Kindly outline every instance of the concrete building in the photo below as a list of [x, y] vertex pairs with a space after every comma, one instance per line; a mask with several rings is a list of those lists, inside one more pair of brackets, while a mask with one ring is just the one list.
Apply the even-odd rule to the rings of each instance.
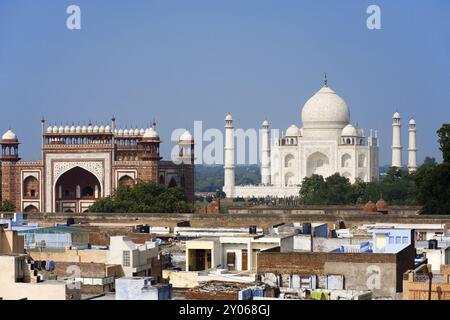
[[28, 255], [24, 254], [23, 237], [19, 236], [16, 231], [10, 230], [5, 232], [0, 225], [0, 299], [7, 300], [18, 300], [22, 299], [33, 300], [73, 300], [80, 299], [81, 295], [80, 291], [76, 286], [72, 287], [64, 281], [50, 280], [43, 280], [43, 277], [33, 267], [32, 261]]
[[[81, 282], [81, 287], [82, 293], [100, 293], [112, 291], [114, 288], [115, 279], [120, 277], [145, 276], [153, 276], [156, 281], [162, 280], [162, 268], [158, 254], [158, 245], [154, 242], [147, 242], [144, 244], [134, 244], [129, 238], [121, 236], [111, 236], [109, 247], [103, 248], [80, 249], [74, 248], [66, 248], [62, 251], [54, 250], [43, 251], [39, 250], [31, 250], [30, 254], [33, 259], [37, 261], [54, 261], [55, 265], [55, 270], [51, 273], [62, 279], [73, 280]], [[71, 270], [76, 265], [78, 271], [74, 279]]]
[[[431, 265], [422, 265], [413, 270], [409, 270], [404, 274], [403, 287], [403, 300], [430, 300], [450, 300], [450, 265], [441, 265], [440, 270], [436, 272], [431, 272]], [[430, 272], [431, 274], [431, 292], [430, 289]]]
[[386, 223], [379, 222], [379, 223], [368, 224], [364, 224], [357, 228], [364, 230], [370, 231], [372, 229], [399, 229], [414, 230], [414, 237], [415, 241], [426, 241], [435, 239], [441, 241], [448, 236], [448, 226], [444, 223]]
[[230, 237], [208, 238], [203, 238], [186, 241], [186, 271], [199, 271], [220, 268], [232, 271], [246, 271], [255, 272], [257, 263], [257, 254], [261, 251], [280, 247], [286, 250], [292, 250], [293, 242], [292, 235], [274, 235], [255, 236], [251, 235]]
[[145, 277], [125, 277], [117, 279], [115, 284], [116, 290], [116, 300], [172, 300], [172, 286], [169, 284], [156, 284], [153, 278]]
[[87, 248], [89, 244], [89, 232], [81, 228], [61, 225], [50, 227], [29, 229], [20, 231], [18, 235], [23, 235], [25, 239], [25, 248], [30, 249], [38, 248], [45, 250], [46, 248], [53, 249], [63, 249], [67, 247]]
[[147, 242], [141, 245], [133, 243], [129, 238], [121, 236], [115, 236], [110, 238], [111, 243], [108, 252], [107, 262], [110, 264], [118, 264], [122, 266], [125, 277], [146, 276], [151, 276], [151, 269], [152, 259], [157, 259], [158, 255], [158, 245], [154, 242]]
[[0, 224], [5, 225], [6, 225], [5, 228], [9, 230], [23, 231], [26, 230], [35, 229], [39, 227], [38, 223], [34, 223], [26, 222], [25, 218], [25, 214], [21, 212], [13, 212], [12, 217], [6, 218], [0, 218]]
[[[288, 251], [283, 249], [262, 251], [258, 254], [257, 263], [257, 272], [261, 275], [264, 282], [268, 284], [291, 289], [331, 289], [365, 291], [370, 290], [376, 298], [383, 298], [396, 299], [398, 293], [402, 292], [402, 279], [405, 271], [414, 267], [415, 259], [415, 250], [413, 244], [413, 232], [405, 230], [373, 230], [371, 241], [361, 241], [348, 244], [340, 244], [332, 250], [325, 252], [315, 252], [307, 251], [301, 252], [294, 250]], [[401, 243], [396, 243], [396, 236], [400, 236]], [[338, 239], [338, 241], [350, 241], [347, 239]], [[394, 235], [394, 242], [389, 241]], [[406, 244], [403, 237], [407, 237]]]
[[442, 265], [450, 265], [450, 246], [447, 245], [442, 247], [430, 248], [430, 246], [426, 247], [417, 247], [416, 245], [416, 250], [417, 254], [422, 255], [427, 262], [431, 267], [431, 272], [438, 272], [441, 268]]

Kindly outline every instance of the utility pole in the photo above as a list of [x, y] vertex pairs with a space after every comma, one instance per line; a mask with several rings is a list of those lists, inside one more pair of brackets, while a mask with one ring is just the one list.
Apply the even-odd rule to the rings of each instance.
[[429, 283], [428, 298], [428, 300], [431, 300], [432, 288], [432, 281], [433, 275], [431, 271], [428, 272]]

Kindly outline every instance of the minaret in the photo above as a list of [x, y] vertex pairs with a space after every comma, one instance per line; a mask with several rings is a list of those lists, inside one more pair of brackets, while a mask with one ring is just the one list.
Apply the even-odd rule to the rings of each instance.
[[414, 119], [409, 120], [408, 132], [409, 136], [408, 153], [408, 169], [410, 173], [416, 171], [417, 169], [417, 165], [416, 156], [417, 152], [416, 143], [416, 123]]
[[271, 181], [270, 182], [271, 177], [270, 168], [270, 136], [269, 123], [267, 119], [262, 123], [262, 128], [261, 132], [262, 136], [261, 155], [261, 183], [264, 185], [270, 185]]
[[223, 193], [225, 191], [226, 197], [230, 198], [234, 197], [235, 178], [235, 174], [234, 167], [235, 169], [234, 160], [234, 134], [233, 119], [231, 115], [232, 114], [228, 114], [225, 119], [225, 144], [224, 151], [225, 155], [224, 168], [224, 182]]
[[401, 133], [400, 112], [395, 112], [392, 118], [393, 119], [393, 123], [392, 125], [393, 129], [392, 148], [391, 146], [392, 152], [392, 162], [391, 167], [401, 168], [402, 166], [402, 158]]

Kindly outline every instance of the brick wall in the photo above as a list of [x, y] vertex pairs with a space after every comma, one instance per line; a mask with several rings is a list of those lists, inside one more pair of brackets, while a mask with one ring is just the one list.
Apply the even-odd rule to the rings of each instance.
[[20, 196], [21, 192], [20, 187], [21, 183], [20, 182], [20, 174], [19, 169], [16, 162], [3, 161], [1, 165], [2, 169], [2, 184], [1, 188], [2, 198], [1, 196], [2, 201], [8, 200], [12, 202], [15, 206], [17, 210], [21, 210]]
[[146, 241], [150, 241], [152, 237], [151, 234], [145, 233], [138, 233], [132, 232], [132, 227], [108, 227], [86, 226], [82, 226], [89, 231], [89, 238], [92, 245], [106, 246], [110, 244], [110, 236], [127, 236], [133, 242], [138, 244], [142, 244], [146, 242]]
[[[284, 213], [262, 214], [182, 214], [142, 213], [135, 214], [129, 213], [90, 213], [89, 215], [75, 214], [70, 215], [78, 221], [82, 221], [86, 223], [92, 222], [113, 223], [124, 223], [147, 224], [151, 226], [166, 226], [175, 227], [179, 221], [189, 220], [192, 227], [246, 227], [253, 225], [264, 228], [283, 222], [321, 222], [328, 223], [330, 228], [339, 220], [343, 220], [348, 228], [359, 224], [380, 222], [385, 223], [404, 223], [406, 218], [394, 215], [367, 215], [355, 213], [342, 216], [337, 213], [321, 214], [298, 214]], [[68, 215], [60, 213], [30, 213], [28, 216], [31, 221], [37, 221], [41, 223], [54, 223], [56, 222], [65, 223]], [[450, 224], [450, 215], [442, 216], [411, 215], [408, 219], [408, 223], [435, 223]]]
[[396, 263], [396, 254], [368, 254], [350, 253], [304, 252], [291, 252], [287, 253], [271, 252], [259, 252], [257, 259], [257, 269], [258, 273], [278, 273], [313, 274], [324, 274], [325, 267], [325, 263], [331, 261], [335, 262], [358, 263]]
[[69, 267], [75, 266], [80, 267], [81, 277], [92, 278], [103, 278], [107, 276], [106, 270], [106, 265], [102, 263], [83, 263], [61, 262], [55, 262], [55, 268], [54, 273], [59, 277], [67, 277], [75, 275], [74, 271]]

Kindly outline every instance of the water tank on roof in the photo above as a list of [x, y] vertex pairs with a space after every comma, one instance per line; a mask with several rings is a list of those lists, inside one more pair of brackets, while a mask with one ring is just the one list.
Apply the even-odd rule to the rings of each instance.
[[311, 223], [303, 223], [302, 227], [303, 231], [303, 234], [311, 234], [312, 228], [312, 227]]
[[431, 239], [433, 240], [429, 240], [428, 243], [428, 249], [438, 249], [438, 241], [435, 239]]
[[249, 234], [257, 234], [257, 226], [253, 225], [249, 227]]

